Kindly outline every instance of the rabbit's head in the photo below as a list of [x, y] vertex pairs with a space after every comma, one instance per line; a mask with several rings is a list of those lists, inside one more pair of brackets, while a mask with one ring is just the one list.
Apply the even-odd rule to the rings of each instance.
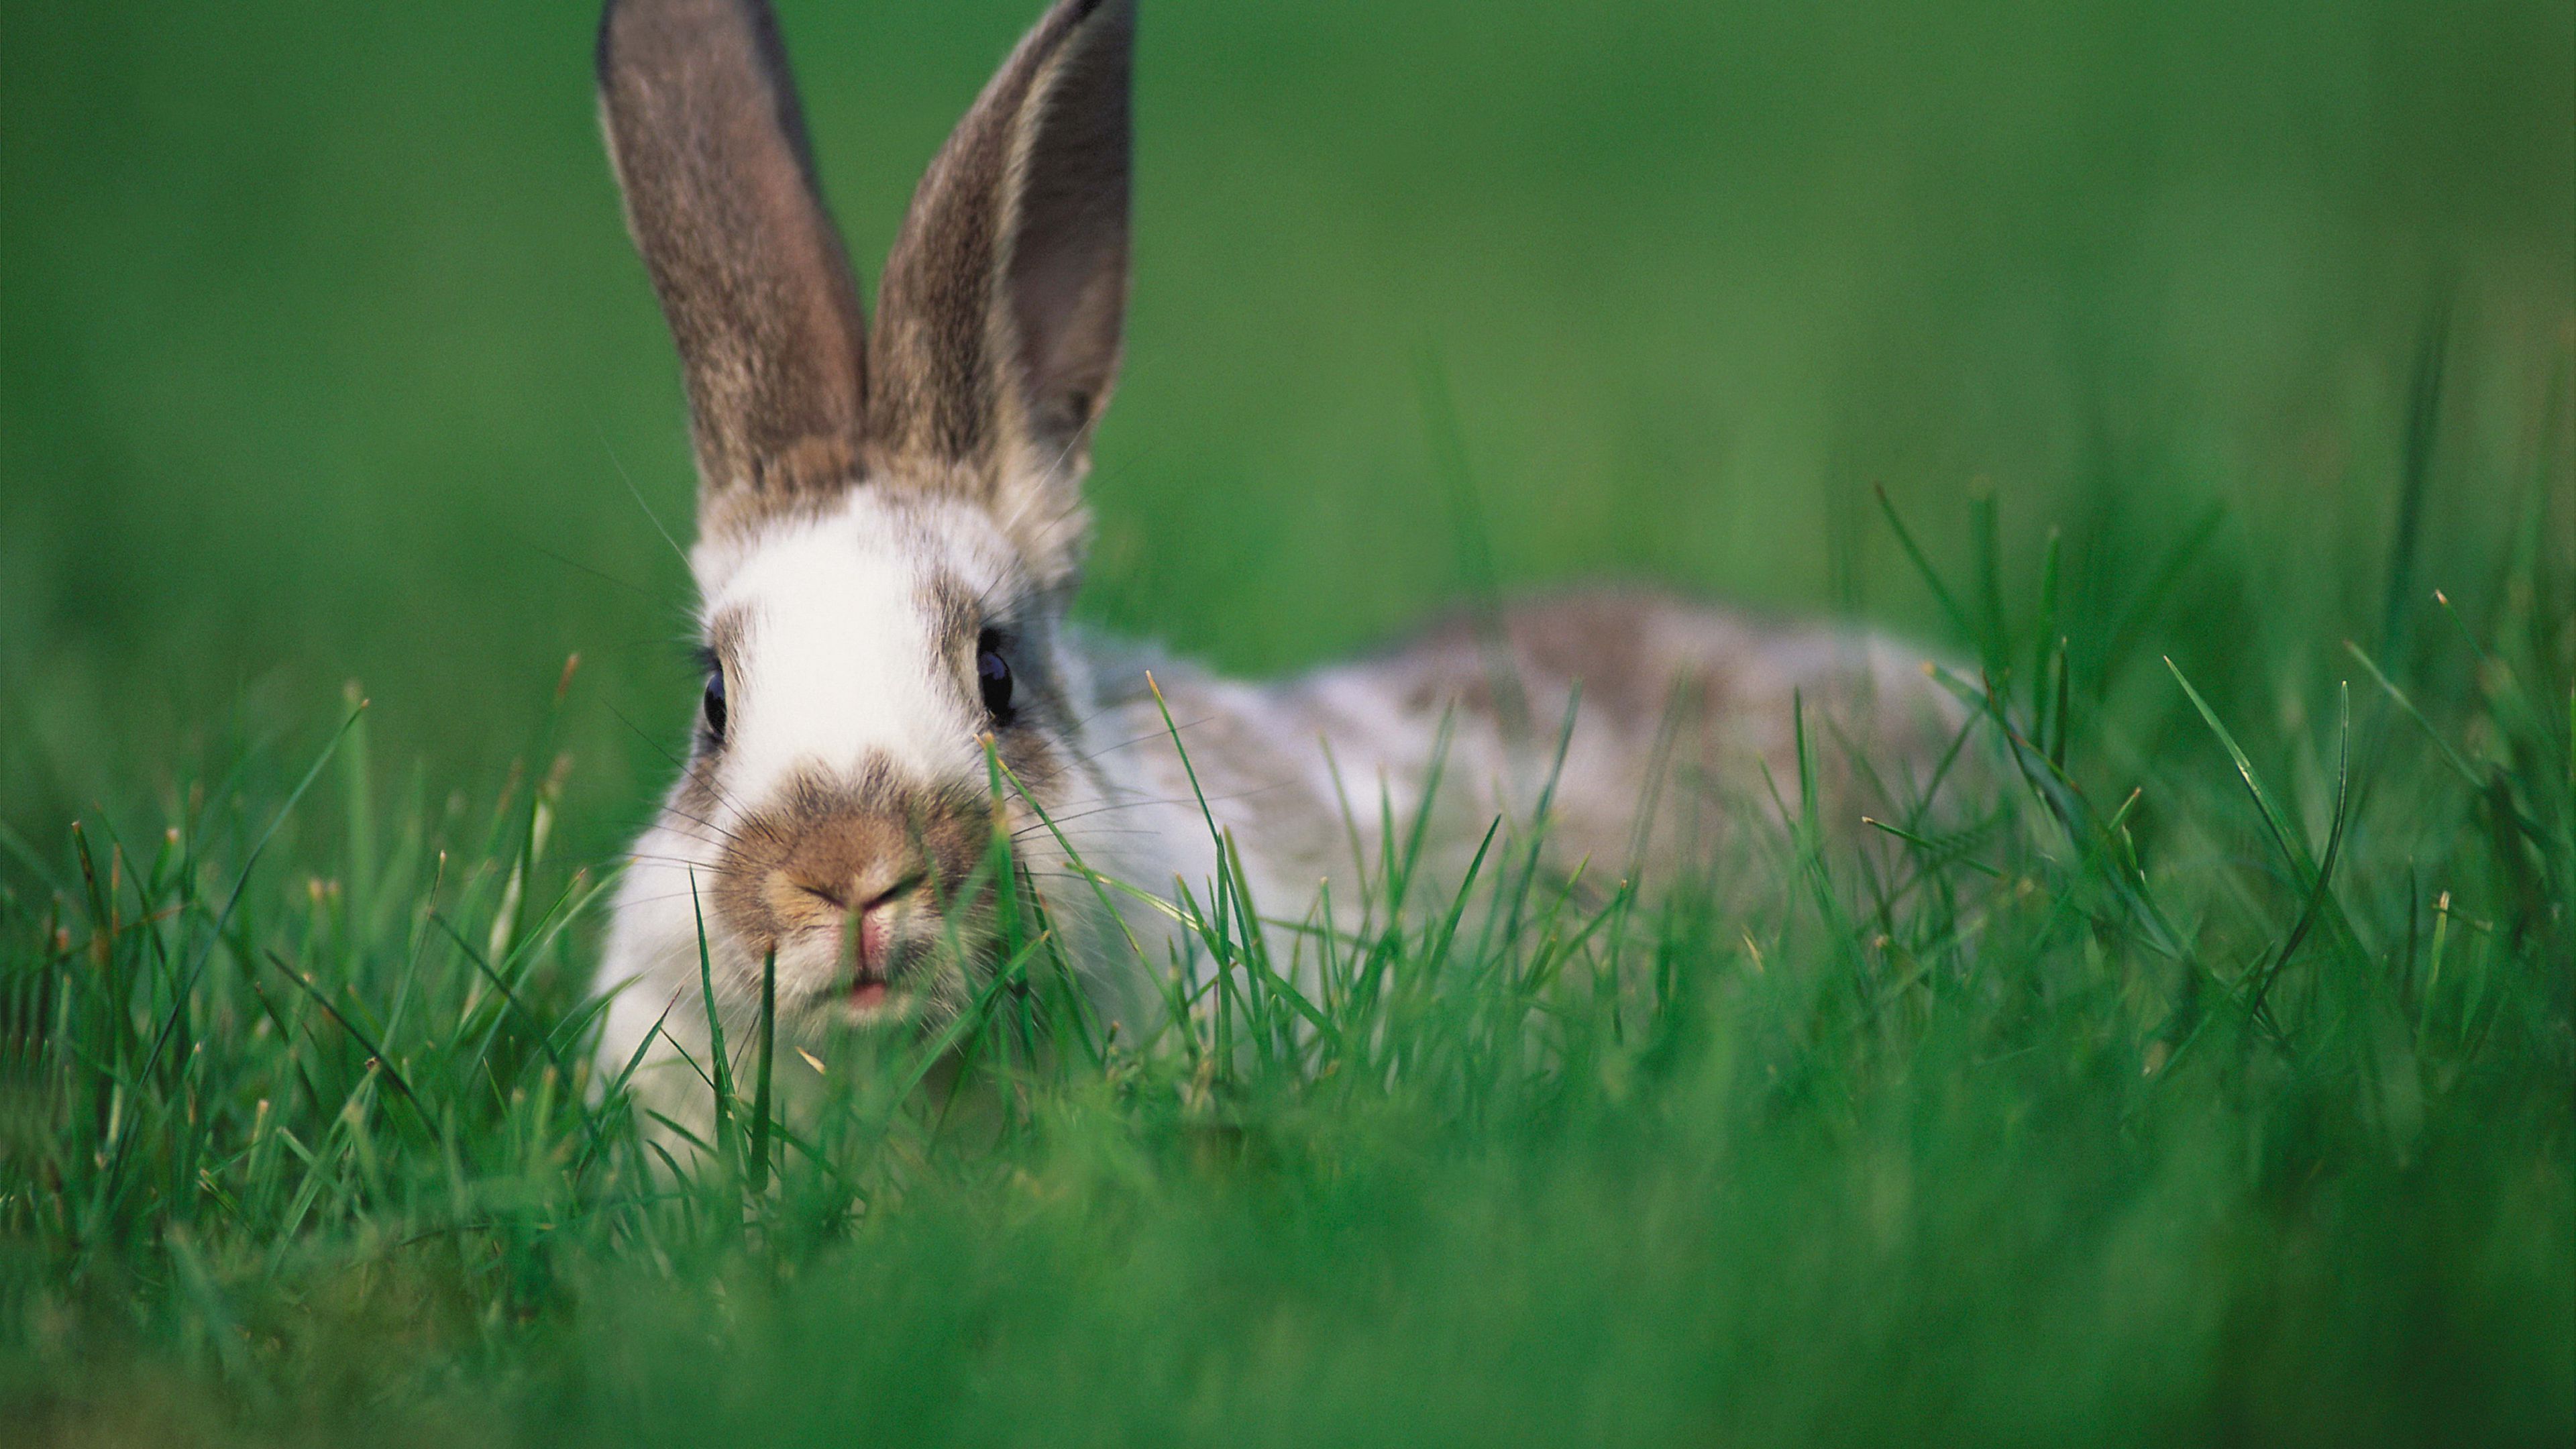
[[992, 757], [1047, 810], [1082, 805], [1076, 665], [1058, 641], [1087, 526], [1079, 494], [1089, 435], [1114, 382], [1127, 280], [1131, 0], [1061, 0], [1015, 50], [931, 165], [888, 257], [871, 332], [838, 235], [821, 201], [775, 23], [761, 0], [610, 0], [597, 49], [602, 114], [630, 225], [681, 356], [701, 485], [692, 565], [700, 592], [706, 695], [683, 776], [630, 866], [611, 945], [635, 969], [680, 962], [692, 980], [702, 938], [722, 980], [738, 984], [774, 950], [781, 1016], [872, 1018], [955, 1004], [997, 906], [986, 860], [995, 831], [1036, 825], [1035, 812], [1006, 785], [997, 822]]

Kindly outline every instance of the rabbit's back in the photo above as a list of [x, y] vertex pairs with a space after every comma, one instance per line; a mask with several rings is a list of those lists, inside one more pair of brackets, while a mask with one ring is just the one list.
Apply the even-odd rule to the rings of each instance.
[[[1525, 825], [1545, 803], [1549, 857], [1606, 885], [1640, 869], [1655, 877], [1801, 805], [1800, 728], [1806, 735], [1819, 823], [1830, 833], [1856, 833], [1862, 814], [1909, 819], [1965, 728], [1965, 710], [1926, 675], [1926, 654], [1882, 634], [1824, 624], [1775, 622], [1647, 589], [1594, 589], [1454, 617], [1385, 652], [1271, 684], [1237, 683], [1130, 652], [1106, 655], [1098, 681], [1131, 787], [1170, 830], [1205, 832], [1196, 801], [1203, 794], [1218, 824], [1235, 830], [1265, 913], [1301, 916], [1327, 879], [1338, 902], [1356, 899], [1359, 875], [1377, 871], [1385, 820], [1407, 839], [1427, 793], [1433, 804], [1422, 859], [1431, 880], [1455, 883], [1496, 815]], [[1142, 679], [1150, 667], [1189, 755], [1186, 772]]]

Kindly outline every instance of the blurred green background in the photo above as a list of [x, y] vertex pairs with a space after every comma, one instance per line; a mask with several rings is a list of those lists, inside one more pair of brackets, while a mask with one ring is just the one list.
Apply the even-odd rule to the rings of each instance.
[[[2576, 7], [2563, 0], [1769, 4], [1654, 0], [1574, 6], [1432, 0], [1156, 4], [1141, 32], [1135, 307], [1123, 386], [1099, 445], [1091, 616], [1247, 671], [1290, 668], [1389, 633], [1458, 591], [1466, 574], [1440, 457], [1449, 396], [1483, 527], [1507, 582], [1638, 572], [1771, 607], [1836, 607], [1923, 629], [1933, 620], [1864, 500], [1883, 481], [1941, 552], [1961, 548], [1964, 495], [1993, 488], [2015, 547], [2062, 521], [2094, 549], [2158, 548], [2214, 500], [2247, 578], [2294, 557], [2307, 594], [2282, 625], [2337, 639], [2377, 606], [2412, 357], [2439, 315], [2453, 344], [2443, 449], [2528, 460], [2576, 315]], [[148, 805], [190, 762], [275, 733], [319, 737], [351, 678], [372, 696], [379, 759], [416, 763], [442, 789], [492, 777], [527, 741], [567, 652], [586, 660], [568, 721], [586, 848], [610, 843], [660, 781], [692, 696], [679, 650], [686, 576], [633, 493], [678, 531], [692, 490], [675, 362], [620, 221], [592, 115], [589, 4], [8, 3], [0, 31], [0, 817], [34, 840], [93, 803]], [[870, 273], [928, 156], [1037, 6], [1034, 0], [780, 0], [831, 199]], [[2425, 547], [2491, 538], [2505, 499], [2437, 491]]]

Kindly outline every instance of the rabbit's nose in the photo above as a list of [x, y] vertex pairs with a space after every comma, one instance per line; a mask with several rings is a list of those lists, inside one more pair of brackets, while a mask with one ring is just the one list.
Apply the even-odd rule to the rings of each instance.
[[965, 880], [991, 840], [989, 815], [979, 804], [928, 789], [904, 788], [873, 775], [857, 781], [818, 775], [797, 780], [738, 833], [750, 840], [777, 845], [775, 855], [746, 849], [732, 855], [746, 889], [721, 893], [718, 902], [743, 914], [736, 928], [751, 937], [781, 937], [860, 927], [904, 901], [927, 884]]

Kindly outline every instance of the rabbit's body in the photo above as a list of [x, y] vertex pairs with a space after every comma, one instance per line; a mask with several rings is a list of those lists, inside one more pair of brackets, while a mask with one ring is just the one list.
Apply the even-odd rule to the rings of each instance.
[[[610, 0], [599, 43], [602, 110], [634, 233], [682, 354], [702, 483], [695, 552], [709, 680], [697, 740], [659, 820], [637, 844], [616, 904], [600, 984], [616, 994], [600, 1049], [607, 1075], [641, 1055], [643, 1100], [682, 1125], [705, 1121], [706, 982], [733, 1043], [747, 1041], [772, 961], [778, 1033], [793, 1047], [850, 1025], [920, 1027], [960, 1010], [992, 964], [1000, 911], [1039, 897], [1107, 1016], [1133, 1020], [1153, 1007], [1155, 974], [1186, 946], [1169, 912], [1093, 885], [1098, 876], [1161, 894], [1216, 874], [1209, 818], [1233, 834], [1253, 897], [1273, 922], [1306, 920], [1324, 885], [1347, 908], [1385, 849], [1378, 821], [1411, 823], [1431, 795], [1423, 877], [1454, 886], [1496, 815], [1528, 821], [1546, 790], [1554, 864], [1610, 882], [1667, 864], [1694, 839], [1798, 800], [1795, 719], [1857, 739], [1860, 754], [1924, 774], [1953, 737], [1960, 715], [1887, 640], [1830, 627], [1769, 625], [1643, 590], [1569, 595], [1439, 627], [1398, 650], [1273, 684], [1228, 681], [1065, 623], [1089, 523], [1079, 495], [1089, 436], [1114, 380], [1126, 286], [1130, 0], [1061, 0], [1006, 63], [929, 170], [889, 258], [872, 331], [820, 200], [773, 22], [759, 0]], [[1831, 817], [1848, 825], [1861, 795], [1905, 786], [1814, 772]], [[991, 879], [995, 834], [1009, 834], [1020, 879]]]
[[[1391, 817], [1406, 835], [1428, 796], [1433, 809], [1422, 864], [1430, 882], [1457, 884], [1492, 821], [1531, 822], [1545, 797], [1547, 852], [1561, 871], [1582, 865], [1606, 886], [1639, 871], [1660, 879], [1728, 820], [1777, 821], [1800, 800], [1795, 728], [1803, 709], [1828, 817], [1853, 820], [1867, 788], [1846, 776], [1838, 734], [1871, 758], [1930, 765], [1956, 735], [1961, 713], [1922, 678], [1922, 656], [1885, 637], [1826, 626], [1769, 623], [1653, 590], [1602, 589], [1525, 601], [1488, 620], [1465, 614], [1386, 652], [1271, 684], [1223, 680], [1181, 664], [1156, 668], [1162, 705], [1147, 695], [1141, 652], [1117, 648], [1095, 672], [1103, 731], [1116, 740], [1118, 788], [1155, 805], [1151, 834], [1184, 841], [1183, 878], [1197, 885], [1213, 870], [1191, 770], [1219, 828], [1234, 830], [1264, 913], [1298, 919], [1322, 894], [1348, 908], [1383, 857], [1382, 822]], [[1875, 781], [1886, 809], [1901, 810], [1914, 780]], [[1101, 816], [1124, 823], [1146, 806]], [[1088, 854], [1077, 824], [1065, 832]]]

